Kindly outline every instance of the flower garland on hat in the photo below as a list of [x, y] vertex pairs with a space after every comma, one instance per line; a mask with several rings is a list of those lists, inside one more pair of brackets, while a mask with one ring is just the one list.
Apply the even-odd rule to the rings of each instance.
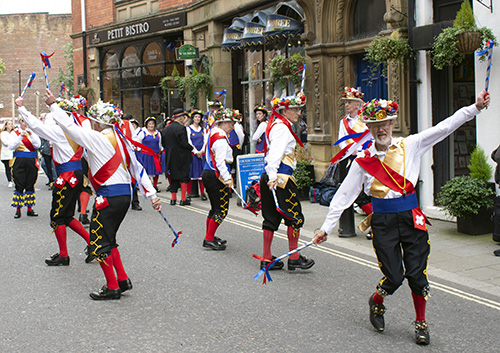
[[77, 94], [73, 97], [71, 98], [71, 102], [72, 102], [75, 109], [78, 110], [82, 109], [87, 106], [87, 102], [86, 98]]
[[110, 103], [106, 103], [99, 99], [99, 101], [90, 108], [88, 114], [95, 119], [107, 124], [111, 124], [115, 122], [119, 122], [123, 114], [121, 110], [114, 105]]
[[397, 119], [396, 113], [398, 109], [398, 105], [395, 101], [379, 99], [374, 99], [371, 101], [363, 104], [360, 110], [358, 110], [358, 114], [363, 122], [366, 123], [378, 122]]
[[214, 116], [215, 122], [220, 122], [229, 121], [240, 122], [241, 120], [241, 115], [238, 110], [234, 110], [229, 108], [223, 108], [225, 109], [220, 109], [216, 112]]
[[281, 98], [274, 98], [271, 102], [274, 110], [296, 108], [302, 107], [304, 106], [306, 102], [306, 98], [302, 91], [296, 96], [288, 96]]
[[354, 88], [349, 87], [345, 87], [342, 96], [343, 99], [356, 100], [360, 101], [362, 102], [364, 98], [364, 93], [361, 92]]

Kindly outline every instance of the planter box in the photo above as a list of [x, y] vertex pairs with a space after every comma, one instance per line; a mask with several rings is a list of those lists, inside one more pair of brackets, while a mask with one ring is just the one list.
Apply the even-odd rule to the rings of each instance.
[[476, 235], [489, 234], [493, 233], [493, 222], [492, 217], [493, 209], [487, 209], [481, 208], [478, 214], [473, 216], [464, 218], [458, 217], [457, 220], [457, 232], [472, 235]]

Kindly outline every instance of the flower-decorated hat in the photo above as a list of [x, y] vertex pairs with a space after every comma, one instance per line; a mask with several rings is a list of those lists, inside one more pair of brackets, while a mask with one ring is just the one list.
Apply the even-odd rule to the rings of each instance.
[[347, 100], [354, 100], [359, 102], [362, 103], [364, 102], [364, 93], [362, 93], [356, 89], [354, 88], [349, 87], [345, 87], [344, 90], [342, 97], [342, 99]]
[[195, 108], [191, 113], [190, 116], [192, 119], [194, 116], [195, 115], [200, 115], [200, 118], [203, 118], [204, 112], [200, 110]]
[[257, 105], [254, 108], [254, 112], [256, 113], [257, 111], [261, 111], [266, 117], [269, 113], [266, 107], [265, 106]]
[[69, 113], [70, 113], [77, 110], [74, 110], [74, 104], [71, 100], [59, 97], [57, 99], [56, 97], [56, 102], [61, 109]]
[[80, 95], [75, 95], [75, 96], [71, 98], [72, 104], [73, 102], [74, 109], [78, 110], [82, 109], [87, 106], [87, 102], [86, 98]]
[[220, 107], [223, 105], [217, 100], [212, 100], [214, 101], [208, 101], [207, 104], [209, 107]]
[[397, 119], [396, 113], [398, 108], [398, 104], [394, 101], [378, 99], [374, 99], [371, 101], [363, 104], [360, 110], [358, 110], [358, 114], [360, 117], [361, 121], [367, 124]]
[[123, 114], [121, 110], [114, 105], [110, 103], [106, 103], [99, 99], [100, 100], [89, 109], [88, 115], [97, 120], [103, 123], [107, 124], [111, 124], [115, 122], [119, 122]]
[[214, 118], [215, 122], [232, 122], [230, 121], [236, 122], [240, 122], [241, 120], [241, 115], [238, 110], [234, 110], [229, 108], [223, 108], [225, 109], [220, 109], [214, 114]]
[[273, 110], [287, 109], [294, 108], [300, 108], [304, 106], [306, 102], [306, 97], [301, 91], [298, 95], [294, 96], [287, 96], [283, 98], [275, 98], [272, 100]]

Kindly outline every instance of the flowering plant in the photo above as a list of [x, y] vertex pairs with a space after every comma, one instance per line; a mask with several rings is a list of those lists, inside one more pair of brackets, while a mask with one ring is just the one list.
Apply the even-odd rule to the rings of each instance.
[[276, 110], [280, 108], [284, 108], [288, 109], [291, 107], [293, 108], [300, 107], [304, 106], [306, 102], [306, 98], [304, 94], [301, 92], [296, 96], [287, 96], [281, 99], [277, 97], [272, 100], [271, 102], [273, 106], [273, 109]]
[[241, 121], [241, 115], [238, 110], [234, 110], [229, 108], [223, 108], [225, 109], [220, 109], [216, 112], [214, 117], [215, 121], [220, 121], [218, 122], [225, 121], [232, 121], [237, 122]]
[[396, 113], [398, 108], [398, 104], [395, 101], [374, 99], [371, 101], [363, 104], [360, 110], [358, 110], [358, 114], [363, 122], [373, 122], [387, 120], [392, 120], [396, 118]]
[[356, 99], [363, 100], [364, 98], [364, 93], [362, 93], [356, 89], [349, 87], [345, 87], [342, 97], [345, 99]]
[[99, 101], [91, 107], [88, 113], [92, 117], [101, 121], [105, 123], [111, 123], [119, 121], [122, 115], [123, 114], [121, 110], [112, 104], [108, 103], [104, 103], [100, 98]]

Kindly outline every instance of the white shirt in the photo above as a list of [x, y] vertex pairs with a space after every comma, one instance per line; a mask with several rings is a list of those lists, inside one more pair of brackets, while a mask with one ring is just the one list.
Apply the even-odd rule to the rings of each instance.
[[[227, 167], [226, 163], [230, 164], [233, 160], [232, 150], [226, 138], [215, 140], [212, 146], [210, 153], [213, 153], [217, 168], [223, 180], [226, 181], [231, 179], [231, 175]], [[221, 135], [226, 136], [227, 135], [224, 130], [216, 126], [214, 126], [211, 131], [210, 136], [216, 133], [220, 133]], [[207, 156], [208, 159], [208, 153]]]
[[264, 122], [260, 122], [257, 128], [252, 136], [252, 140], [255, 142], [257, 142], [259, 138], [261, 138], [263, 133], [265, 133], [267, 125], [267, 121], [262, 121]]
[[[265, 170], [270, 180], [277, 178], [277, 171], [280, 165], [283, 156], [291, 153], [295, 150], [296, 140], [286, 125], [280, 119], [276, 119], [274, 125], [269, 133], [268, 152], [265, 158], [266, 165]], [[296, 166], [296, 161], [294, 160], [293, 170], [295, 170]]]
[[[54, 119], [66, 134], [77, 143], [82, 146], [87, 150], [89, 168], [91, 173], [94, 174], [113, 157], [116, 151], [110, 141], [105, 135], [109, 133], [114, 133], [113, 128], [107, 128], [100, 132], [83, 128], [75, 124], [71, 118], [56, 104], [52, 104], [50, 109], [53, 114]], [[122, 162], [117, 169], [102, 185], [107, 186], [119, 184], [131, 184], [131, 180], [130, 173], [124, 167]], [[149, 179], [147, 173], [143, 173], [140, 182], [149, 192], [145, 195], [152, 199], [156, 197], [156, 192]], [[136, 159], [135, 154], [131, 153], [129, 158]], [[120, 138], [116, 137], [118, 145]]]
[[191, 139], [191, 132], [190, 128], [196, 132], [198, 132], [202, 131], [202, 128], [199, 124], [197, 128], [193, 125], [195, 124], [192, 124], [188, 127], [186, 127], [189, 145], [193, 146], [192, 153], [194, 154], [196, 153], [204, 150], [207, 142], [207, 140], [204, 135], [204, 143], [201, 149], [199, 150], [197, 150], [193, 143]]
[[[132, 132], [133, 140], [142, 144], [143, 139], [148, 135], [153, 136], [147, 129], [148, 128], [143, 127], [143, 128], [138, 129], [136, 133]], [[156, 135], [160, 136], [159, 137], [158, 141], [158, 145], [160, 152], [163, 151], [163, 147], [161, 143], [162, 138], [160, 132], [157, 130], [155, 130]]]
[[0, 137], [2, 145], [1, 154], [1, 160], [9, 160], [13, 158], [13, 154], [12, 150], [10, 150], [8, 146], [10, 138], [10, 133], [6, 130], [1, 132]]
[[240, 147], [241, 145], [242, 147], [244, 140], [244, 134], [243, 127], [239, 122], [235, 122], [234, 129], [234, 130], [238, 137]]
[[[8, 147], [10, 150], [15, 151], [19, 146], [22, 142], [23, 134], [17, 135], [15, 131], [16, 130], [18, 129], [15, 129], [11, 131], [9, 139]], [[29, 136], [31, 143], [35, 149], [37, 149], [41, 146], [41, 142], [40, 138], [35, 134], [37, 133], [32, 133]], [[20, 128], [19, 131], [21, 131]]]
[[[19, 112], [23, 119], [29, 127], [30, 129], [43, 138], [51, 142], [52, 146], [52, 155], [54, 160], [58, 165], [69, 161], [75, 154], [75, 152], [69, 143], [67, 138], [60, 126], [57, 125], [52, 119], [52, 113], [49, 113], [46, 117], [45, 123], [43, 123], [29, 112], [24, 106], [19, 108]], [[51, 119], [53, 123], [49, 123]]]
[[[474, 105], [460, 109], [451, 116], [438, 124], [419, 133], [408, 136], [405, 140], [405, 163], [401, 167], [398, 173], [406, 178], [414, 185], [417, 183], [420, 169], [421, 157], [433, 146], [443, 140], [452, 133], [459, 127], [481, 112]], [[350, 169], [346, 177], [333, 198], [330, 204], [328, 214], [321, 228], [325, 233], [329, 234], [335, 226], [343, 211], [353, 203], [361, 191], [364, 184], [364, 190], [367, 195], [371, 195], [371, 187], [374, 180], [373, 176], [367, 172], [354, 160]], [[368, 149], [372, 156], [376, 156], [383, 161], [387, 151], [377, 151], [373, 143]], [[383, 199], [391, 199], [401, 197], [401, 193], [391, 189]], [[402, 139], [401, 138], [392, 138], [391, 146]]]

